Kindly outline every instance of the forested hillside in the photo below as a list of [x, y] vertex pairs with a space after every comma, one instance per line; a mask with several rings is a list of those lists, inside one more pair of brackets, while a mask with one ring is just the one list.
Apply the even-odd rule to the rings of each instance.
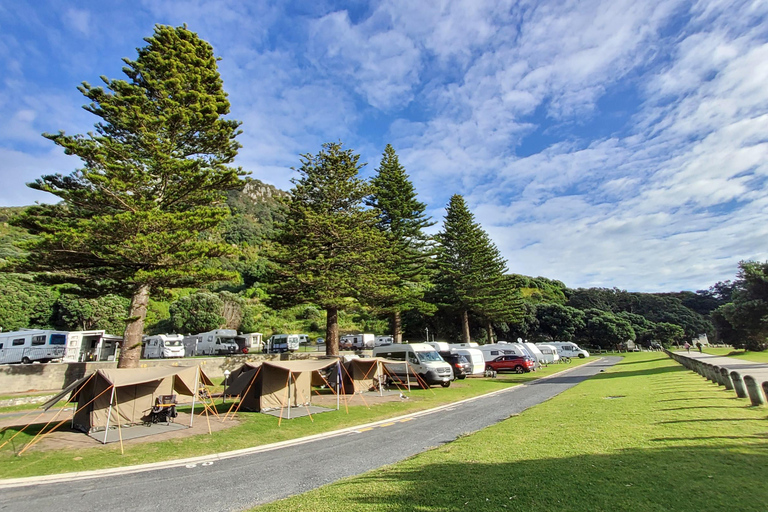
[[[683, 342], [705, 332], [712, 338], [718, 335], [710, 318], [713, 311], [730, 301], [731, 283], [719, 283], [709, 290], [652, 294], [600, 288], [570, 289], [562, 282], [542, 277], [530, 277], [511, 273], [506, 275], [509, 302], [517, 302], [520, 313], [513, 322], [493, 322], [491, 328], [497, 340], [574, 340], [592, 346], [610, 347], [621, 341], [632, 340], [642, 344]], [[222, 238], [237, 248], [236, 256], [223, 260], [224, 266], [240, 274], [239, 282], [198, 289], [168, 289], [162, 299], [151, 301], [145, 330], [148, 334], [164, 332], [198, 332], [223, 326], [247, 332], [259, 331], [267, 335], [278, 332], [303, 332], [315, 337], [324, 336], [325, 312], [314, 304], [305, 304], [286, 309], [273, 309], [268, 306], [270, 269], [267, 257], [276, 223], [284, 220], [285, 208], [281, 201], [288, 193], [254, 179], [247, 179], [242, 191], [229, 191], [227, 202], [232, 215], [220, 228]], [[127, 306], [127, 299], [113, 295], [83, 296], [75, 288], [66, 285], [46, 286], [34, 282], [27, 276], [0, 272], [0, 324], [4, 331], [27, 327], [50, 327], [62, 329], [103, 329], [120, 335]], [[427, 295], [438, 306], [433, 315], [408, 310], [402, 314], [403, 340], [414, 341], [432, 339], [458, 341], [461, 337], [461, 324], [454, 310], [439, 306], [439, 301]], [[388, 317], [360, 305], [339, 314], [341, 333], [360, 331], [384, 333], [390, 330]], [[6, 259], [19, 254], [18, 244], [30, 236], [22, 230], [8, 224], [8, 220], [22, 208], [2, 208], [0, 212], [0, 257]], [[488, 321], [469, 313], [472, 340], [488, 341]]]

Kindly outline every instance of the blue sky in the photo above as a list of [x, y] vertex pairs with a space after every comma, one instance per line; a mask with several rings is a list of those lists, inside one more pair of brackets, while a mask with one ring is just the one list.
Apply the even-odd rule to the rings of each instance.
[[238, 164], [261, 180], [287, 190], [300, 154], [317, 152], [323, 142], [339, 141], [363, 155], [366, 176], [375, 171], [386, 143], [392, 143], [433, 218], [441, 222], [450, 195], [460, 192], [504, 255], [512, 272], [561, 280], [571, 287], [607, 286], [637, 291], [697, 290], [734, 277], [738, 260], [768, 260], [768, 1], [467, 1], [295, 2], [187, 1], [37, 1], [0, 4], [0, 207], [56, 200], [24, 186], [42, 174], [74, 172], [79, 162], [39, 135], [44, 132], [86, 133], [97, 120], [81, 108], [85, 101], [76, 88], [83, 81], [98, 85], [100, 75], [122, 79], [122, 57], [133, 59], [156, 23], [187, 26], [214, 46], [234, 117], [243, 122]]

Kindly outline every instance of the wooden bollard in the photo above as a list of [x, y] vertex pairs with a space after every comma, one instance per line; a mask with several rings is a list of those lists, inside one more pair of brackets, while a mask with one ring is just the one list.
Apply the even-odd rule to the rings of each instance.
[[759, 406], [766, 405], [766, 399], [760, 386], [755, 378], [749, 375], [745, 375], [743, 379], [748, 395], [753, 406]]
[[747, 398], [748, 396], [743, 380], [740, 374], [736, 371], [732, 371], [730, 374], [733, 383], [734, 389], [738, 398]]

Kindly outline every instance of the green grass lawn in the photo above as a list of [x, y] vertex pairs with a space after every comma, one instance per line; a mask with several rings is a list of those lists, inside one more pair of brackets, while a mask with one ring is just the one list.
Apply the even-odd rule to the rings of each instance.
[[394, 465], [259, 508], [259, 512], [277, 510], [348, 511], [496, 511], [500, 510], [551, 511], [765, 511], [768, 503], [768, 425], [766, 408], [758, 408], [678, 365], [661, 353], [630, 354], [617, 366], [536, 407], [499, 424]]
[[731, 357], [756, 362], [768, 363], [768, 351], [760, 352], [747, 351], [730, 348], [707, 348], [703, 350], [703, 352], [709, 354], [726, 357]]
[[[448, 388], [435, 387], [425, 390], [417, 389], [411, 390], [409, 400], [381, 404], [367, 408], [363, 406], [349, 407], [348, 414], [343, 405], [341, 410], [315, 415], [312, 422], [308, 417], [284, 420], [278, 428], [278, 419], [269, 415], [245, 412], [239, 413], [240, 425], [218, 432], [181, 439], [162, 440], [125, 447], [125, 454], [121, 455], [119, 443], [96, 446], [90, 449], [73, 451], [59, 450], [26, 452], [20, 456], [15, 456], [37, 432], [34, 427], [26, 430], [0, 451], [0, 478], [12, 478], [133, 465], [222, 452], [267, 444], [362, 424], [429, 408], [524, 383], [595, 359], [585, 360], [575, 360], [569, 365], [552, 365], [534, 373], [522, 374], [499, 374], [497, 379], [475, 378], [456, 381]], [[0, 445], [16, 433], [19, 429], [8, 429], [0, 433]], [[196, 417], [195, 422], [206, 421], [204, 417]], [[230, 401], [223, 410], [229, 409]]]

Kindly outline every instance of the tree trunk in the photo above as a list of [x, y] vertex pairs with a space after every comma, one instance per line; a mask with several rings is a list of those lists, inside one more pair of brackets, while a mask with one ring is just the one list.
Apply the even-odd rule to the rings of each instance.
[[141, 355], [142, 342], [144, 323], [146, 317], [149, 299], [150, 289], [149, 285], [143, 284], [138, 289], [132, 297], [129, 312], [129, 317], [127, 322], [118, 363], [118, 368], [138, 368]]
[[471, 343], [469, 324], [468, 313], [465, 309], [461, 314], [462, 326], [462, 338], [463, 343]]
[[394, 343], [402, 343], [402, 330], [401, 315], [399, 311], [393, 312], [393, 339]]
[[490, 320], [486, 320], [486, 326], [488, 339], [488, 343], [494, 343], [494, 333], [492, 323]]
[[338, 317], [338, 309], [330, 307], [326, 309], [327, 316], [326, 335], [325, 344], [326, 342], [326, 355], [331, 356], [339, 356], [339, 340]]

